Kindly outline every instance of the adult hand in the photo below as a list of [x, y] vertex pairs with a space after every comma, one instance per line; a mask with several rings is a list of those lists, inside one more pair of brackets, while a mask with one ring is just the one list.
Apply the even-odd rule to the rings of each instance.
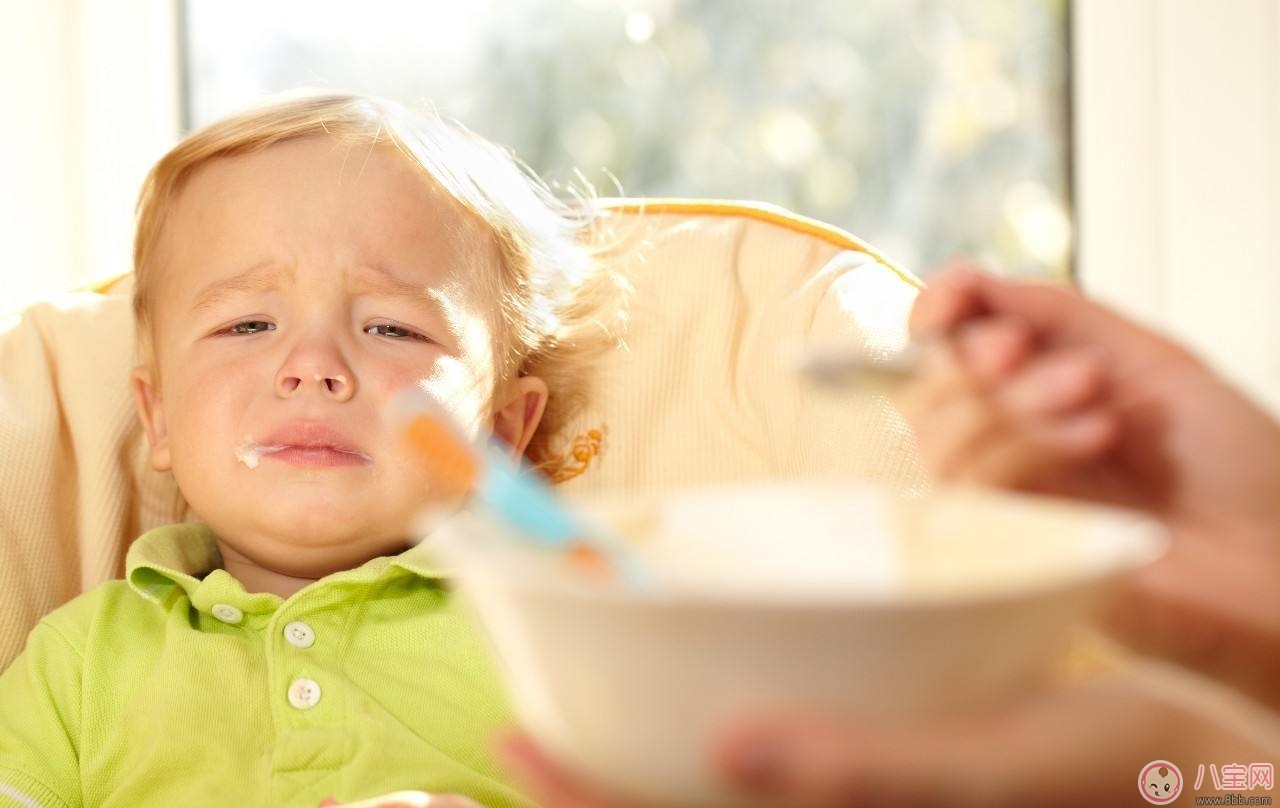
[[[1208, 718], [1156, 697], [1153, 690], [1133, 679], [1117, 678], [1095, 681], [1031, 698], [978, 718], [939, 722], [850, 725], [822, 715], [784, 714], [748, 718], [724, 734], [712, 755], [713, 767], [726, 782], [761, 805], [792, 808], [883, 807], [925, 805], [994, 808], [1002, 806], [1133, 806], [1139, 773], [1153, 760], [1168, 760], [1193, 780], [1199, 763], [1270, 760], [1273, 755]], [[525, 736], [516, 734], [503, 740], [503, 756], [533, 798], [546, 808], [641, 808], [583, 784]]]
[[1186, 350], [1063, 287], [999, 279], [964, 266], [941, 274], [920, 296], [910, 319], [913, 335], [936, 345], [926, 372], [903, 395], [903, 411], [916, 428], [925, 459], [941, 480], [1009, 487], [1138, 508], [1165, 520], [1175, 536], [1169, 556], [1134, 577], [1107, 622], [1112, 631], [1140, 650], [1162, 654], [1230, 683], [1275, 706], [1280, 700], [1280, 588], [1273, 583], [1280, 570], [1280, 425]]

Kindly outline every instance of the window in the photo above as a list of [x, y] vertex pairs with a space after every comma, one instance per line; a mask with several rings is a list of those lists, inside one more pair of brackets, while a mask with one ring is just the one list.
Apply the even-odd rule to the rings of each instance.
[[914, 0], [811, 0], [801, 6], [768, 0], [551, 0], [439, 2], [368, 0], [355, 6], [341, 3], [186, 0], [187, 125], [199, 126], [273, 91], [304, 85], [333, 86], [425, 105], [512, 149], [553, 186], [566, 187], [578, 170], [604, 195], [746, 198], [774, 203], [847, 228], [919, 272], [958, 254], [979, 256], [1018, 273], [1065, 277], [1071, 262], [1067, 16], [1066, 0]]

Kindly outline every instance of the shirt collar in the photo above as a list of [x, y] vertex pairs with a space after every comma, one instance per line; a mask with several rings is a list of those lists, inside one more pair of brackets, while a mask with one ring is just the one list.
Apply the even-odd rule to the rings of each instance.
[[[266, 593], [249, 593], [224, 569], [216, 537], [208, 526], [200, 523], [183, 523], [156, 528], [140, 536], [129, 549], [126, 559], [126, 577], [131, 587], [142, 597], [160, 605], [168, 605], [171, 599], [183, 593], [198, 609], [205, 610], [205, 604], [235, 601], [234, 605], [246, 612], [274, 611], [283, 601], [277, 595]], [[450, 572], [435, 559], [425, 544], [418, 544], [398, 555], [374, 558], [359, 567], [334, 573], [308, 586], [308, 590], [319, 584], [368, 585], [387, 576], [412, 575], [437, 583], [450, 577]]]

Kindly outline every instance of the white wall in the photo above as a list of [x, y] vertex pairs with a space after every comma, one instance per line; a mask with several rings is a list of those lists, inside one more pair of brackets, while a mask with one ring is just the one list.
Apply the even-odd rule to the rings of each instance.
[[1181, 338], [1280, 414], [1280, 215], [1280, 0], [1075, 0], [1074, 15], [1075, 148], [1081, 281], [1086, 290]]
[[0, 0], [0, 94], [4, 111], [0, 134], [0, 313], [35, 296], [128, 269], [134, 198], [147, 169], [175, 139], [180, 128], [175, 26], [176, 0]]

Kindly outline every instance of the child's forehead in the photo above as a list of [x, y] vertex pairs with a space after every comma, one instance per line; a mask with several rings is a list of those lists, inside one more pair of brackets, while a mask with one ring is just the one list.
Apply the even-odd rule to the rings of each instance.
[[179, 193], [161, 241], [170, 266], [197, 266], [203, 274], [241, 270], [252, 265], [316, 260], [395, 269], [399, 277], [456, 281], [489, 292], [500, 259], [494, 232], [480, 217], [465, 209], [409, 157], [389, 145], [348, 142], [326, 137], [310, 137], [271, 146], [257, 153], [212, 159], [193, 173]]
[[215, 158], [195, 170], [178, 196], [177, 207], [198, 210], [200, 219], [223, 224], [243, 224], [247, 214], [257, 215], [276, 226], [289, 222], [307, 223], [312, 216], [336, 225], [346, 221], [364, 228], [374, 226], [377, 232], [463, 245], [479, 237], [492, 240], [492, 228], [448, 193], [422, 166], [392, 145], [310, 136], [274, 145], [254, 153]]

